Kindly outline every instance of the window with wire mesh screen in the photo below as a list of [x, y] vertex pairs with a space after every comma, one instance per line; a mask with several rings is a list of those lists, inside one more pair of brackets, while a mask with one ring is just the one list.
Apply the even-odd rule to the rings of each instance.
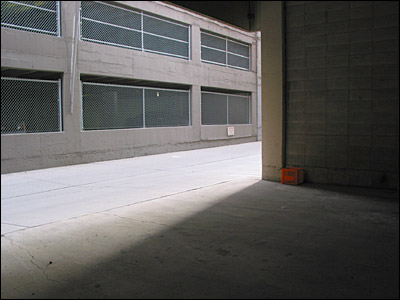
[[145, 89], [145, 123], [146, 127], [165, 127], [186, 126], [190, 126], [190, 106], [189, 91], [166, 90], [162, 89]]
[[1, 77], [1, 134], [33, 133], [56, 132], [62, 131], [61, 85], [61, 81], [55, 81], [15, 78], [11, 78]]
[[227, 37], [214, 34], [209, 32], [201, 31], [201, 59], [203, 62], [216, 64], [223, 65], [229, 67], [241, 69], [246, 70], [250, 70], [250, 45], [241, 42], [235, 41]]
[[1, 26], [11, 28], [27, 31], [59, 36], [60, 36], [60, 1], [1, 1]]
[[180, 23], [160, 16], [154, 15], [137, 10], [118, 7], [107, 3], [92, 1], [81, 1], [81, 39], [88, 41], [111, 45], [176, 57], [185, 59], [189, 59], [190, 53], [190, 29], [189, 25]]
[[201, 115], [202, 125], [222, 125], [245, 124], [251, 124], [251, 104], [249, 96], [219, 93], [209, 92], [202, 92], [201, 97]]
[[138, 87], [118, 85], [82, 82], [82, 126], [83, 130], [125, 129], [132, 128], [157, 127], [190, 126], [190, 104], [189, 91]]
[[118, 129], [127, 128], [139, 128], [143, 127], [143, 90], [139, 88], [124, 86], [111, 85], [88, 83], [82, 83], [82, 125], [84, 130]]

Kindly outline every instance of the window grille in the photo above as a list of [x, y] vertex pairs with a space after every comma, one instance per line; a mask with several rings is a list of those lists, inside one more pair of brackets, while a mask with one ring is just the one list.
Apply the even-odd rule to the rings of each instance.
[[250, 45], [232, 40], [227, 37], [218, 36], [208, 33], [201, 31], [201, 59], [203, 62], [216, 64], [223, 65], [229, 67], [241, 69], [246, 70], [250, 70]]
[[1, 134], [33, 133], [52, 132], [57, 132], [62, 131], [61, 87], [61, 81], [36, 80], [32, 79], [11, 78], [1, 77]]
[[147, 14], [141, 11], [129, 10], [121, 8], [105, 3], [93, 1], [81, 1], [81, 39], [88, 41], [155, 53], [172, 56], [185, 59], [189, 59], [190, 51], [190, 34], [189, 25], [182, 24], [160, 17]]
[[127, 129], [132, 128], [159, 127], [190, 126], [190, 104], [189, 91], [181, 90], [160, 89], [96, 83], [82, 82], [82, 126], [83, 130]]
[[229, 94], [206, 92], [202, 92], [201, 101], [202, 125], [213, 125], [246, 124], [251, 124], [251, 108], [250, 97], [248, 96]]
[[250, 124], [250, 104], [249, 97], [246, 97], [230, 95], [228, 97], [228, 124]]
[[1, 26], [11, 28], [28, 31], [58, 36], [60, 36], [60, 8], [59, 1], [1, 1]]
[[201, 103], [202, 121], [202, 125], [211, 125], [228, 124], [227, 113], [227, 95], [217, 94], [206, 93], [202, 93]]
[[104, 85], [88, 83], [82, 83], [82, 103], [83, 129], [86, 130], [112, 129], [125, 128], [134, 128], [143, 127], [143, 91], [140, 89], [131, 87]]
[[145, 123], [146, 127], [156, 127], [179, 126], [190, 126], [190, 121], [189, 117], [190, 113], [189, 92], [173, 91], [154, 89], [145, 89]]

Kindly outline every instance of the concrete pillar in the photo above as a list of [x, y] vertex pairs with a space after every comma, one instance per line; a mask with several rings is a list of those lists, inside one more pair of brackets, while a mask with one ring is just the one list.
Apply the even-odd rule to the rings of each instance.
[[262, 49], [261, 60], [262, 76], [262, 178], [265, 180], [280, 181], [280, 170], [283, 165], [283, 81], [283, 22], [282, 18], [283, 12], [282, 1], [260, 1], [260, 11], [259, 28], [261, 31]]

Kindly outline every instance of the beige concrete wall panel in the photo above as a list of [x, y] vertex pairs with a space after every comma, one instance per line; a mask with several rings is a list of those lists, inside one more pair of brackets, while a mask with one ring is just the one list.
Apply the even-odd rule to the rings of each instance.
[[[248, 137], [254, 136], [253, 133], [253, 125], [249, 124], [249, 125], [245, 124], [247, 125], [211, 125], [201, 126], [201, 140], [213, 140], [230, 139]], [[229, 127], [234, 127], [234, 132], [235, 132], [234, 136], [228, 136], [227, 129]]]
[[16, 134], [12, 135], [6, 135], [2, 136], [1, 145], [1, 159], [8, 159], [16, 157], [39, 156], [41, 151], [41, 134], [24, 135], [20, 134]]
[[[126, 8], [132, 7], [147, 12], [167, 17], [191, 25], [191, 59], [187, 60], [130, 49], [78, 40], [77, 62], [75, 72], [75, 85], [72, 111], [70, 94], [71, 76], [71, 55], [73, 47], [73, 19], [77, 11], [76, 2], [61, 1], [61, 21], [62, 37], [57, 37], [6, 28], [1, 28], [1, 67], [55, 71], [62, 72], [63, 133], [39, 134], [1, 135], [1, 172], [5, 173], [121, 158], [214, 146], [219, 146], [256, 140], [256, 100], [257, 88], [255, 62], [255, 33], [249, 33], [229, 25], [162, 2], [154, 1], [116, 1]], [[95, 131], [81, 131], [81, 99], [80, 74], [154, 81], [175, 84], [183, 84], [191, 87], [191, 114], [192, 127], [128, 129]], [[224, 89], [252, 92], [252, 116], [253, 124], [235, 126], [235, 137], [227, 137], [226, 126], [216, 130], [202, 129], [201, 122], [201, 87], [212, 87]], [[200, 29], [209, 30], [252, 45], [252, 68], [250, 72], [225, 67], [202, 63], [200, 53]]]
[[192, 127], [184, 127], [174, 128], [168, 127], [170, 128], [156, 128], [134, 129], [103, 130], [101, 131], [90, 131], [82, 132], [81, 137], [81, 146], [83, 151], [95, 151], [99, 149], [106, 150], [117, 150], [122, 147], [128, 147], [132, 148], [139, 147], [165, 144], [166, 143], [188, 143], [196, 141], [197, 139], [193, 137], [193, 131]]
[[65, 58], [67, 53], [65, 41], [61, 38], [36, 33], [26, 32], [20, 30], [5, 28], [1, 28], [1, 63], [2, 67], [54, 71], [65, 72], [68, 67], [68, 62]]

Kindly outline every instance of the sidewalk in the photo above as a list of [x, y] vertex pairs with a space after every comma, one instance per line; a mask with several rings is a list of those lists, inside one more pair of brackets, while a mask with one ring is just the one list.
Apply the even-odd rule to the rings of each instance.
[[159, 198], [234, 180], [240, 178], [250, 177], [261, 178], [261, 142], [256, 142], [236, 145], [179, 152], [125, 159], [46, 169], [1, 175], [1, 235], [15, 231], [81, 216]]

